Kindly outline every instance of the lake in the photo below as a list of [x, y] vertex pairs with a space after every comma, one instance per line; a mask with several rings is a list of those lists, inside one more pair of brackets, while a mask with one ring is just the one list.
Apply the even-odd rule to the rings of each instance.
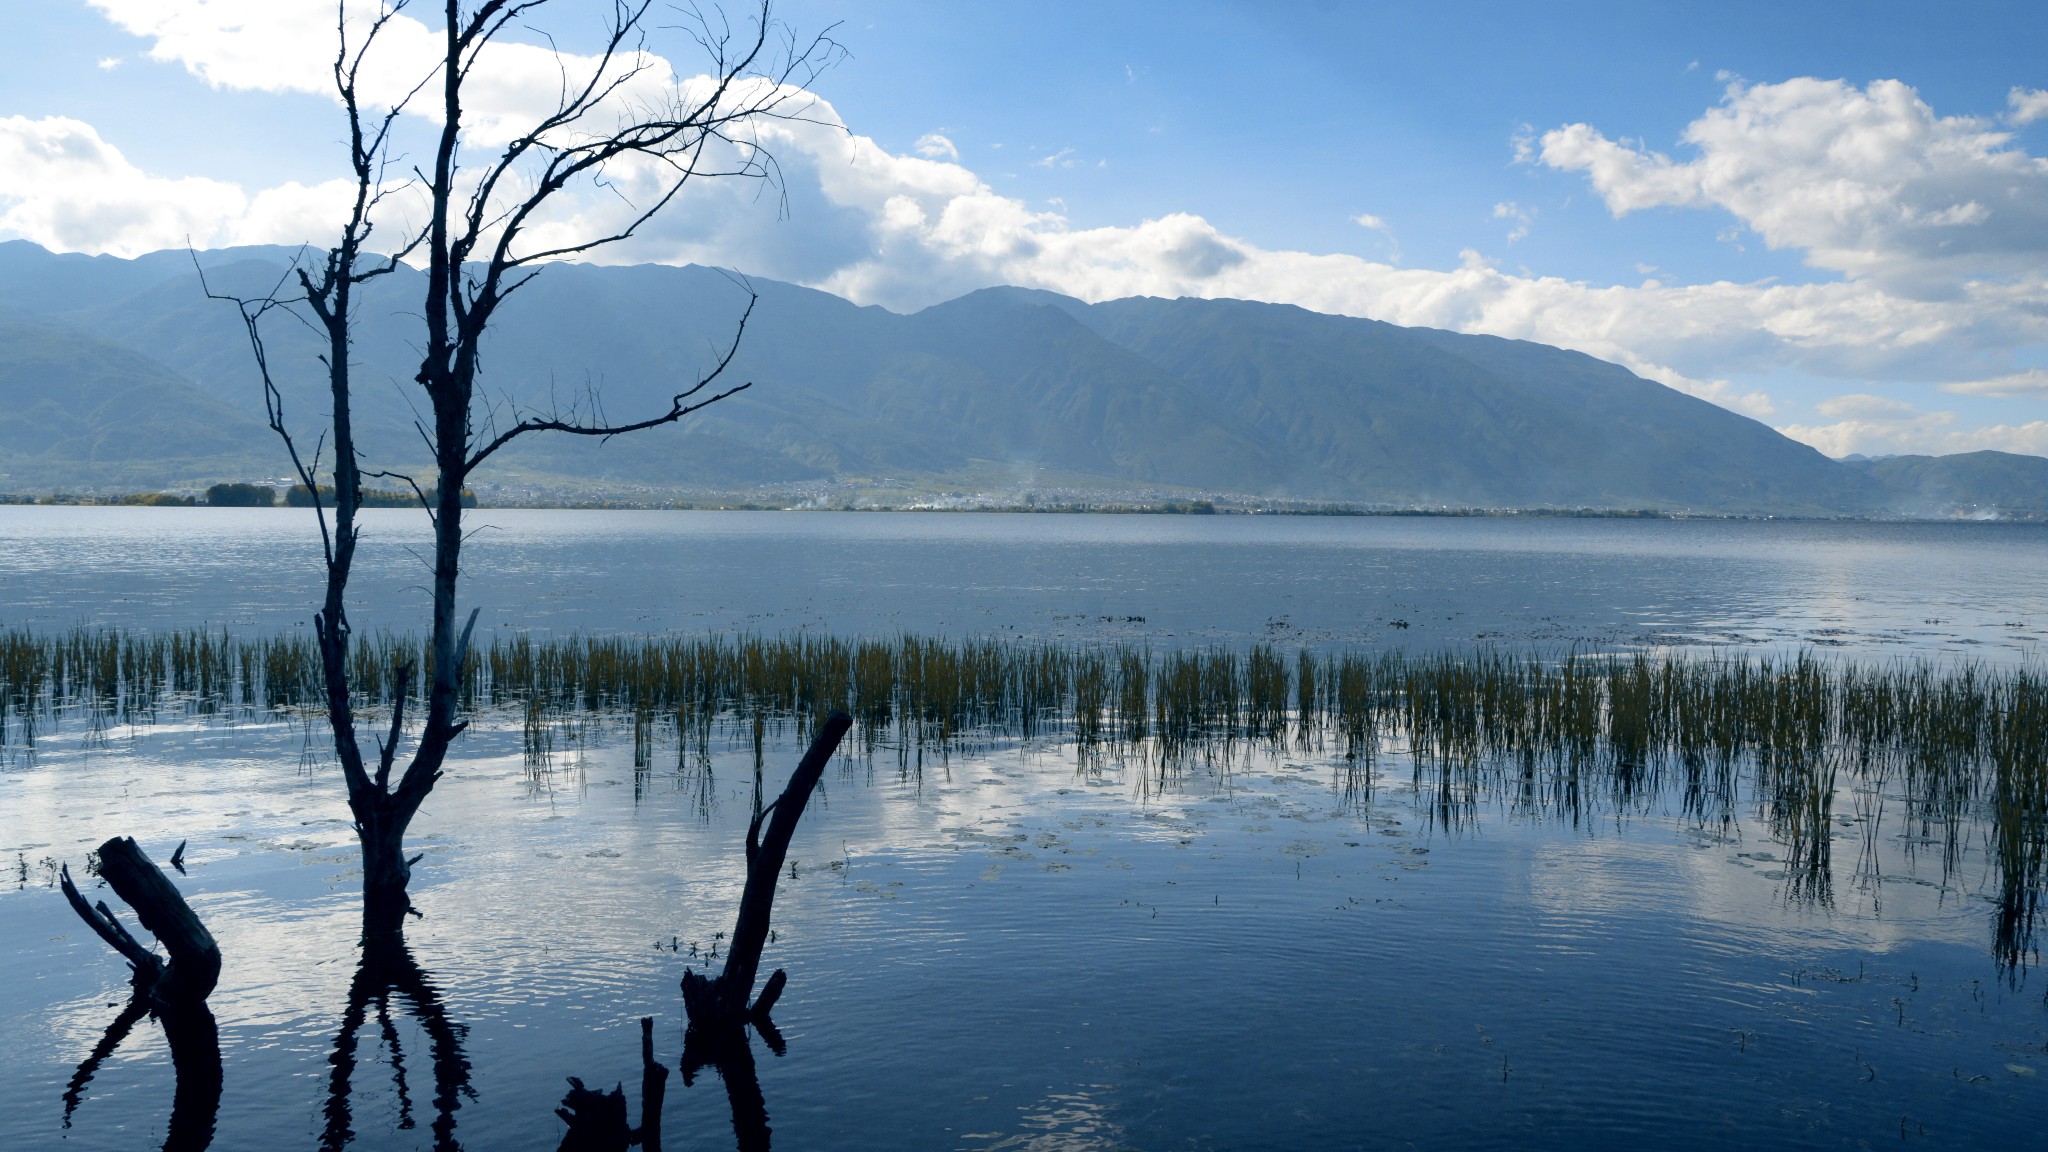
[[[669, 1079], [665, 1148], [726, 1148], [761, 1134], [731, 1106], [736, 1087], [757, 1088], [775, 1146], [789, 1149], [1513, 1148], [2031, 1146], [2048, 1111], [2048, 999], [2031, 949], [2003, 957], [1994, 940], [2013, 899], [1987, 793], [1959, 817], [1954, 838], [1926, 824], [1907, 779], [1832, 771], [1823, 887], [1754, 777], [1702, 809], [1675, 772], [1623, 790], [1605, 775], [1568, 803], [1487, 785], [1447, 817], [1444, 783], [1397, 730], [1361, 765], [1328, 741], [1244, 746], [1167, 767], [1144, 747], [1085, 753], [1060, 736], [999, 733], [913, 753], [900, 732], [840, 757], [798, 829], [765, 963], [791, 976], [776, 1016], [787, 1051], [754, 1044], [755, 1066]], [[586, 716], [536, 759], [515, 715], [485, 714], [416, 822], [411, 968], [366, 979], [358, 966], [359, 873], [337, 768], [302, 717], [169, 708], [151, 722], [100, 727], [58, 716], [0, 769], [0, 988], [0, 1148], [161, 1146], [174, 1081], [162, 1031], [146, 1020], [80, 1084], [76, 1072], [126, 1001], [126, 969], [56, 894], [54, 871], [112, 835], [134, 835], [159, 862], [188, 841], [181, 886], [220, 940], [227, 965], [213, 998], [225, 1075], [215, 1147], [554, 1148], [566, 1076], [640, 1097], [639, 1017], [655, 1016], [655, 1055], [673, 1067], [682, 1047], [677, 979], [730, 932], [755, 781], [751, 734], [733, 722], [696, 746], [671, 727], [641, 750], [626, 717]], [[1865, 666], [2033, 669], [2048, 616], [2048, 527], [2003, 524], [483, 510], [463, 594], [497, 632], [996, 636], [1169, 650], [1266, 643], [1285, 649], [1812, 654]], [[0, 507], [0, 628], [225, 626], [239, 636], [305, 629], [319, 546], [303, 511]], [[355, 604], [359, 629], [421, 627], [424, 525], [396, 510], [373, 514]], [[802, 750], [793, 726], [774, 724], [763, 742], [771, 792]]]
[[[1757, 648], [1817, 647], [1872, 656], [1929, 653], [2010, 662], [2036, 656], [2048, 628], [2048, 526], [2021, 524], [1254, 516], [481, 510], [472, 514], [464, 602], [484, 608], [483, 629], [607, 632], [824, 630], [853, 635], [901, 631], [1138, 639], [1160, 645], [1257, 640], [1418, 648], [1485, 643], [1514, 646], [1741, 645]], [[317, 598], [319, 534], [305, 510], [0, 507], [0, 626], [98, 624], [304, 628]], [[368, 510], [351, 614], [360, 628], [418, 628], [426, 610], [427, 523], [416, 511]]]

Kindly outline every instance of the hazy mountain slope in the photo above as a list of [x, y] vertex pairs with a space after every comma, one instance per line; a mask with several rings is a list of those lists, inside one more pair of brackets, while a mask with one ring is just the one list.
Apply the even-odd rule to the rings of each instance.
[[1894, 502], [1901, 510], [1914, 515], [1943, 515], [1991, 512], [2040, 514], [2048, 511], [2048, 458], [1993, 451], [1982, 451], [1938, 457], [1913, 455], [1847, 462], [1880, 482], [1894, 493]]
[[1757, 422], [1635, 376], [1609, 363], [1547, 346], [1321, 315], [1294, 307], [1238, 301], [1139, 299], [1111, 301], [1091, 308], [1100, 330], [1211, 395], [1238, 419], [1285, 445], [1297, 466], [1286, 478], [1295, 489], [1320, 482], [1353, 499], [1462, 503], [1681, 507], [1755, 511], [1875, 510], [1884, 500], [1876, 486]]
[[220, 404], [163, 365], [125, 347], [65, 328], [0, 320], [0, 432], [0, 490], [55, 487], [81, 483], [159, 485], [208, 474], [224, 463], [254, 466], [268, 432], [246, 413]]
[[[1233, 425], [1227, 413], [1182, 380], [1106, 340], [1062, 311], [976, 293], [911, 316], [909, 345], [918, 350], [922, 372], [913, 377], [900, 361], [875, 385], [870, 408], [890, 424], [921, 427], [934, 439], [960, 427], [985, 429], [981, 458], [1035, 464], [1058, 471], [1126, 478], [1140, 482], [1254, 491], [1269, 485], [1281, 461], [1270, 442]], [[972, 371], [974, 386], [959, 387], [961, 373]]]
[[[1243, 301], [1129, 299], [1092, 305], [1046, 292], [992, 288], [905, 317], [793, 285], [761, 280], [740, 348], [718, 386], [753, 381], [753, 388], [674, 427], [607, 441], [557, 435], [530, 437], [495, 459], [479, 481], [585, 485], [625, 494], [642, 489], [734, 490], [816, 481], [1007, 492], [1051, 485], [1115, 492], [1174, 490], [1399, 504], [1635, 507], [1853, 514], [1933, 501], [1923, 485], [1832, 461], [1760, 424], [1582, 355], [1530, 343], [1395, 326]], [[0, 353], [47, 364], [54, 332], [72, 332], [93, 347], [76, 365], [103, 393], [121, 379], [141, 391], [110, 407], [51, 403], [62, 378], [46, 368], [14, 373], [6, 459], [37, 458], [54, 485], [206, 471], [211, 480], [282, 474], [284, 455], [261, 425], [261, 388], [235, 308], [206, 296], [188, 252], [159, 253], [134, 261], [54, 255], [18, 242], [0, 245], [0, 326]], [[540, 410], [627, 421], [657, 412], [714, 366], [737, 332], [748, 288], [709, 268], [551, 266], [509, 301], [484, 347], [482, 429]], [[354, 363], [358, 435], [370, 466], [417, 469], [424, 454], [415, 415], [421, 274], [403, 268], [373, 283], [359, 308]], [[280, 312], [265, 324], [274, 376], [305, 447], [315, 442], [327, 402], [318, 333]], [[213, 291], [258, 296], [279, 283], [292, 252], [273, 248], [199, 253]], [[1954, 465], [1939, 492], [2001, 482], [1995, 468]], [[137, 435], [158, 420], [170, 435]]]

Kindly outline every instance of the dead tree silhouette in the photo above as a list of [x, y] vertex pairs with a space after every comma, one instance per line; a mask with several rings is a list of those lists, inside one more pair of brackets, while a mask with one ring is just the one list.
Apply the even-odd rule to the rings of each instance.
[[[751, 386], [724, 379], [752, 313], [754, 295], [718, 360], [696, 378], [678, 382], [667, 406], [626, 421], [611, 421], [599, 407], [499, 412], [479, 391], [486, 339], [504, 304], [553, 261], [580, 258], [631, 239], [697, 179], [759, 180], [779, 188], [779, 169], [758, 135], [764, 124], [808, 117], [810, 82], [841, 53], [829, 37], [798, 40], [773, 21], [767, 0], [740, 31], [716, 13], [688, 15], [688, 39], [707, 54], [705, 77], [649, 95], [655, 64], [645, 42], [657, 30], [649, 0], [614, 0], [598, 51], [579, 56], [557, 53], [561, 87], [553, 110], [512, 131], [491, 127], [509, 142], [471, 164], [472, 88], [485, 88], [495, 45], [531, 26], [549, 0], [444, 0], [439, 63], [408, 92], [375, 98], [364, 88], [367, 63], [406, 4], [401, 0], [353, 22], [345, 0], [338, 6], [334, 85], [346, 117], [354, 193], [337, 242], [318, 259], [301, 259], [269, 294], [254, 298], [216, 294], [238, 306], [262, 386], [266, 414], [313, 506], [323, 542], [325, 593], [314, 619], [333, 740], [362, 852], [365, 936], [399, 935], [411, 910], [405, 832], [444, 771], [451, 745], [467, 726], [459, 711], [476, 612], [459, 608], [466, 483], [494, 455], [520, 437], [548, 431], [603, 439], [670, 424]], [[408, 484], [433, 522], [431, 638], [426, 668], [399, 668], [388, 730], [369, 753], [356, 729], [347, 591], [359, 542], [362, 480], [380, 475]], [[371, 449], [356, 440], [351, 338], [364, 286], [397, 270], [404, 261], [425, 271], [416, 383], [427, 410], [416, 426], [432, 458], [430, 481], [364, 465]], [[290, 429], [266, 344], [265, 325], [283, 314], [307, 323], [321, 340], [330, 411], [310, 456]], [[418, 101], [437, 124], [431, 158], [405, 182], [386, 179], [395, 162], [394, 131]], [[577, 190], [624, 200], [623, 214], [582, 234], [563, 235], [559, 216]], [[424, 217], [380, 254], [371, 246], [380, 220], [396, 217], [402, 205]], [[405, 702], [416, 675], [425, 683], [424, 716], [404, 761]], [[330, 485], [320, 484], [322, 452], [331, 451]]]
[[[786, 972], [777, 968], [756, 998], [753, 990], [764, 948], [769, 941], [773, 899], [793, 834], [825, 768], [852, 724], [850, 716], [836, 711], [825, 718], [780, 796], [753, 815], [745, 838], [746, 881], [724, 969], [713, 979], [687, 969], [681, 985], [687, 1019], [681, 1062], [682, 1080], [689, 1087], [703, 1068], [714, 1067], [724, 1085], [740, 1152], [766, 1152], [772, 1133], [751, 1047], [752, 1034], [759, 1034], [778, 1056], [787, 1048], [770, 1015], [787, 982]], [[622, 1152], [633, 1144], [659, 1152], [666, 1071], [653, 1057], [652, 1018], [642, 1018], [642, 1117], [639, 1127], [629, 1126], [623, 1085], [609, 1092], [590, 1088], [576, 1077], [556, 1114], [568, 1124], [559, 1152]]]

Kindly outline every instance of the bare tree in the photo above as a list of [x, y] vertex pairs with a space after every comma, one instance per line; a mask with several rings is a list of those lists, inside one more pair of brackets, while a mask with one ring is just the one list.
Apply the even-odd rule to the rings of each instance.
[[[465, 165], [465, 88], [509, 30], [525, 27], [550, 0], [446, 0], [439, 65], [410, 91], [375, 108], [362, 87], [365, 65], [406, 4], [381, 4], [352, 43], [348, 0], [340, 0], [333, 76], [346, 117], [355, 194], [338, 242], [318, 261], [301, 260], [284, 283], [260, 299], [235, 298], [261, 375], [267, 415], [313, 501], [325, 555], [326, 593], [316, 621], [331, 729], [363, 855], [365, 937], [398, 936], [410, 907], [404, 832], [443, 772], [451, 744], [464, 729], [457, 705], [477, 611], [462, 621], [457, 594], [464, 538], [462, 492], [473, 473], [509, 442], [542, 431], [604, 438], [669, 424], [750, 386], [724, 380], [753, 309], [753, 294], [722, 355], [708, 372], [675, 388], [667, 408], [613, 423], [599, 409], [535, 411], [482, 405], [479, 388], [483, 342], [504, 303], [552, 261], [578, 258], [632, 237], [698, 178], [739, 178], [776, 184], [780, 173], [757, 133], [766, 122], [807, 118], [809, 85], [841, 52], [827, 36], [798, 41], [776, 25], [765, 0], [738, 31], [718, 13], [684, 12], [686, 34], [707, 57], [704, 77], [648, 97], [655, 62], [644, 45], [652, 27], [648, 0], [611, 0], [600, 48], [580, 58], [557, 53], [560, 87], [554, 110], [514, 135], [476, 169]], [[398, 669], [390, 727], [367, 755], [351, 711], [347, 589], [358, 540], [363, 477], [387, 476], [410, 484], [433, 522], [432, 615], [424, 720], [408, 758], [399, 759], [412, 666]], [[403, 263], [424, 268], [418, 384], [426, 402], [418, 427], [433, 460], [430, 487], [397, 472], [366, 470], [351, 420], [351, 335], [359, 289]], [[295, 313], [320, 335], [332, 404], [328, 425], [309, 458], [289, 431], [264, 341], [264, 322], [280, 309]], [[619, 196], [625, 210], [609, 228], [565, 239], [543, 228], [572, 193], [595, 189]], [[415, 104], [431, 100], [437, 125], [431, 162], [394, 185], [394, 131]], [[424, 219], [381, 254], [370, 246], [376, 221], [397, 203], [424, 204]], [[319, 481], [320, 457], [331, 449], [331, 509]], [[628, 178], [645, 190], [637, 203], [618, 190]]]

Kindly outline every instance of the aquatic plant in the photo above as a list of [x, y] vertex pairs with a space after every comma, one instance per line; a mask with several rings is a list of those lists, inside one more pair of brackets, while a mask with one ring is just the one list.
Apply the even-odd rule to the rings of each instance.
[[[1167, 650], [999, 638], [837, 637], [806, 632], [786, 635], [500, 636], [473, 653], [460, 681], [462, 712], [516, 723], [535, 771], [613, 728], [631, 742], [635, 770], [651, 771], [662, 745], [674, 741], [678, 767], [709, 797], [712, 741], [725, 737], [752, 748], [757, 770], [773, 740], [808, 737], [835, 710], [855, 719], [847, 756], [893, 751], [903, 772], [1005, 742], [1074, 747], [1084, 767], [1122, 761], [1163, 779], [1194, 765], [1226, 766], [1244, 755], [1330, 754], [1347, 804], [1369, 801], [1380, 764], [1404, 761], [1433, 818], [1456, 827], [1486, 798], [1561, 821], [1646, 809], [1668, 792], [1702, 830], [1724, 828], [1750, 803], [1785, 849], [1787, 896], [1826, 902], [1834, 892], [1833, 838], [1843, 819], [1862, 828], [1866, 858], [1886, 799], [1903, 802], [1908, 852], [1936, 845], [1944, 884], [1959, 868], [1968, 829], [1983, 826], [2004, 909], [1994, 948], [2016, 971], [2033, 957], [2032, 932], [2048, 883], [2048, 673], [1917, 660], [1872, 664], [1800, 654], [1508, 652], [1491, 649], [1423, 653], [1281, 650], [1268, 644]], [[76, 727], [93, 739], [168, 716], [290, 714], [308, 723], [325, 705], [317, 645], [303, 633], [237, 638], [222, 630], [0, 630], [0, 758], [29, 759], [52, 732]], [[365, 719], [389, 715], [401, 690], [416, 704], [430, 677], [399, 678], [396, 668], [431, 664], [430, 648], [406, 633], [357, 634], [349, 653], [352, 708]]]

